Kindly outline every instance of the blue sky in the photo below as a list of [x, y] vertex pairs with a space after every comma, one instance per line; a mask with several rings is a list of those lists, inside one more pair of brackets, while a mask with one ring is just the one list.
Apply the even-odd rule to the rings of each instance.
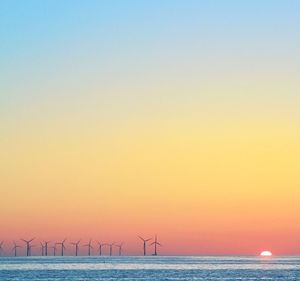
[[[79, 89], [90, 92], [99, 91], [96, 95], [112, 96], [112, 102], [118, 105], [119, 95], [109, 95], [110, 92], [126, 91], [118, 109], [123, 108], [124, 100], [130, 100], [130, 92], [137, 91], [148, 97], [145, 102], [149, 104], [159, 102], [155, 96], [146, 90], [153, 88], [153, 92], [169, 91], [174, 93], [166, 95], [165, 99], [170, 101], [170, 95], [179, 96], [178, 104], [182, 102], [182, 95], [165, 85], [173, 85], [177, 88], [197, 93], [191, 94], [190, 103], [199, 102], [204, 103], [212, 97], [218, 98], [221, 96], [202, 94], [196, 89], [198, 84], [224, 85], [227, 100], [240, 99], [236, 94], [230, 95], [226, 85], [244, 81], [246, 85], [253, 84], [270, 73], [278, 84], [282, 79], [281, 87], [294, 84], [299, 67], [299, 19], [300, 1], [0, 1], [0, 46], [1, 102], [3, 110], [11, 111], [15, 104], [34, 104], [33, 99], [27, 98], [34, 93], [43, 99], [59, 102], [58, 96], [66, 96], [62, 99], [68, 104], [76, 95], [81, 101], [83, 96]], [[137, 105], [142, 107], [143, 99], [133, 95], [133, 100], [137, 100]], [[294, 90], [285, 94], [295, 100]], [[281, 100], [286, 97], [281, 94], [273, 94]], [[266, 100], [270, 99], [270, 93], [265, 93]], [[253, 92], [254, 97], [263, 94]]]

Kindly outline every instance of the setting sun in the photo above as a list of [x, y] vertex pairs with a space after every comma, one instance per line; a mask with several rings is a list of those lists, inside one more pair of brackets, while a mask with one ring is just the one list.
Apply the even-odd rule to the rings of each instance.
[[264, 251], [260, 253], [260, 256], [267, 257], [273, 256], [271, 255], [273, 254], [269, 251]]

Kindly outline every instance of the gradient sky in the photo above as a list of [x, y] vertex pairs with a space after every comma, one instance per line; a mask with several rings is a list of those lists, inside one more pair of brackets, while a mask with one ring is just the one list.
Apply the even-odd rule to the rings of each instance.
[[152, 236], [157, 233], [163, 245], [161, 252], [165, 254], [256, 254], [265, 248], [277, 254], [300, 254], [300, 248], [300, 109], [300, 38], [300, 1], [220, 1], [25, 1], [1, 0], [0, 5], [0, 219], [1, 230], [0, 238], [7, 241], [34, 236], [43, 239], [98, 239], [102, 241], [124, 241], [126, 254], [141, 254], [141, 246], [136, 235]]

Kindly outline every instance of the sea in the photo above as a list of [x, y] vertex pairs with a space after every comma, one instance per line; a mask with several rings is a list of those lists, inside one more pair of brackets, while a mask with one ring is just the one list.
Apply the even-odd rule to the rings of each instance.
[[268, 258], [252, 257], [220, 256], [216, 257], [194, 256], [154, 256], [140, 257], [134, 256], [108, 257], [104, 256], [98, 257], [93, 256], [89, 257], [65, 257], [0, 257], [0, 281], [37, 280], [66, 281], [103, 280], [107, 281], [118, 280], [122, 281], [139, 280], [155, 281], [170, 280], [206, 280], [210, 281], [235, 280], [241, 281], [262, 280], [285, 281], [300, 280], [300, 257], [276, 257]]

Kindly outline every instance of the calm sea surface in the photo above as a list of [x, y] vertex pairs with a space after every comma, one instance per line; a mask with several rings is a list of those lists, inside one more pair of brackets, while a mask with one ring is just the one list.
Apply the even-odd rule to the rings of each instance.
[[280, 281], [289, 280], [300, 280], [300, 257], [274, 257], [270, 259], [265, 259], [249, 257], [183, 257], [178, 257], [27, 257], [0, 257], [0, 280], [62, 280], [66, 281], [71, 280], [141, 280], [214, 280], [276, 280]]

